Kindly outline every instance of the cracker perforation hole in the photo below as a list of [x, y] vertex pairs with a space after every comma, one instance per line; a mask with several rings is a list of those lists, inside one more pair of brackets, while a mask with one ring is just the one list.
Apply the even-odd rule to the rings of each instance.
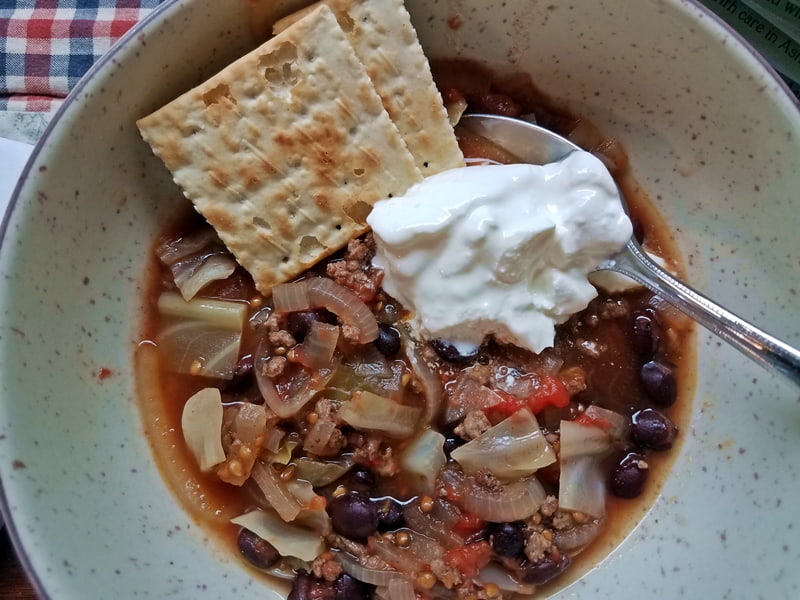
[[207, 92], [201, 96], [206, 107], [221, 103], [223, 98], [227, 98], [232, 104], [236, 104], [236, 100], [231, 94], [229, 86], [225, 84], [220, 84]]
[[301, 239], [299, 247], [301, 260], [305, 262], [315, 261], [327, 248], [314, 236], [308, 235]]
[[366, 223], [366, 219], [370, 212], [372, 207], [367, 203], [362, 201], [358, 201], [344, 209], [345, 214], [357, 223], [362, 224]]
[[257, 216], [252, 218], [252, 221], [254, 226], [260, 229], [269, 230], [271, 229], [270, 223], [261, 217]]
[[297, 75], [293, 69], [291, 63], [287, 62], [282, 65], [282, 73], [284, 82], [293, 85], [297, 83]]
[[267, 67], [264, 72], [264, 77], [267, 81], [269, 83], [273, 85], [280, 85], [283, 81], [283, 73], [272, 67]]
[[263, 70], [264, 77], [270, 84], [277, 85], [292, 85], [297, 82], [297, 75], [293, 68], [293, 64], [297, 59], [298, 53], [295, 45], [289, 42], [285, 42], [276, 49], [270, 53], [259, 56], [259, 65]]

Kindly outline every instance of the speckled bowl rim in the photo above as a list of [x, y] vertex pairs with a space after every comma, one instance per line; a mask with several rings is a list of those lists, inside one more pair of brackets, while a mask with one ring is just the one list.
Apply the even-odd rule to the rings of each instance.
[[[102, 56], [93, 64], [72, 90], [55, 113], [38, 141], [35, 145], [15, 187], [0, 225], [0, 252], [6, 244], [8, 228], [11, 216], [18, 202], [21, 190], [27, 180], [33, 176], [31, 171], [39, 156], [43, 153], [49, 139], [61, 126], [61, 118], [75, 104], [79, 102], [83, 91], [95, 78], [99, 77], [115, 62], [116, 56], [153, 26], [163, 18], [168, 11], [176, 10], [178, 5], [189, 0], [165, 0], [129, 30]], [[729, 35], [732, 42], [744, 48], [762, 67], [765, 72], [800, 112], [800, 100], [793, 94], [784, 80], [765, 58], [744, 38], [726, 22], [697, 0], [680, 0], [681, 4], [693, 7], [701, 12]], [[12, 519], [1, 479], [0, 482], [0, 532], [5, 527], [18, 558], [24, 569], [38, 596], [44, 600], [50, 600], [51, 596], [46, 593], [42, 575], [33, 568], [30, 557], [20, 540], [17, 523]]]
[[[79, 102], [83, 91], [89, 83], [102, 74], [114, 61], [116, 56], [153, 24], [161, 20], [165, 12], [172, 9], [183, 0], [165, 0], [138, 22], [111, 46], [108, 51], [95, 61], [70, 92], [56, 111], [32, 150], [13, 191], [0, 225], [0, 253], [7, 242], [7, 232], [12, 213], [17, 205], [22, 188], [30, 177], [34, 165], [44, 150], [50, 137], [59, 129], [62, 116], [75, 104]], [[45, 590], [41, 576], [33, 567], [29, 556], [17, 531], [17, 525], [11, 516], [2, 481], [0, 478], [0, 531], [4, 525], [20, 562], [37, 594], [43, 600], [52, 600]]]

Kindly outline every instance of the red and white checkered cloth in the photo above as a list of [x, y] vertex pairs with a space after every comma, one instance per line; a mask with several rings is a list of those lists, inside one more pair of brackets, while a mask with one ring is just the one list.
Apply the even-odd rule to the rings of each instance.
[[93, 63], [113, 45], [120, 37], [164, 0], [0, 0], [0, 110], [13, 111], [53, 111]]

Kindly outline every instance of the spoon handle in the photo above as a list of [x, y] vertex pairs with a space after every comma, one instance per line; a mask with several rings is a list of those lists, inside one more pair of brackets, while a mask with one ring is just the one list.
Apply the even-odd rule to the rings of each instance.
[[770, 335], [729, 311], [674, 277], [651, 260], [636, 242], [631, 239], [626, 248], [604, 266], [634, 279], [735, 347], [746, 355], [766, 368], [779, 372], [800, 386], [800, 351], [786, 343]]

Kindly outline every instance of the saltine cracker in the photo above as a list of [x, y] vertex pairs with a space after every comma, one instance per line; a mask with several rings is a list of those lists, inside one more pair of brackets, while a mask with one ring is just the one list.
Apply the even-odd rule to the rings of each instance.
[[423, 175], [428, 176], [451, 168], [464, 167], [464, 161], [441, 97], [432, 77], [430, 68], [403, 0], [324, 0], [274, 23], [273, 33], [278, 33], [323, 2], [333, 10], [359, 58], [363, 63], [390, 116], [397, 126]]
[[395, 125], [390, 119], [363, 66], [329, 7], [319, 6], [289, 28], [196, 87], [137, 123], [142, 136], [168, 167], [177, 183], [240, 263], [252, 276], [258, 290], [266, 296], [275, 284], [290, 280], [368, 229], [363, 219], [376, 201], [402, 193], [423, 178]]

